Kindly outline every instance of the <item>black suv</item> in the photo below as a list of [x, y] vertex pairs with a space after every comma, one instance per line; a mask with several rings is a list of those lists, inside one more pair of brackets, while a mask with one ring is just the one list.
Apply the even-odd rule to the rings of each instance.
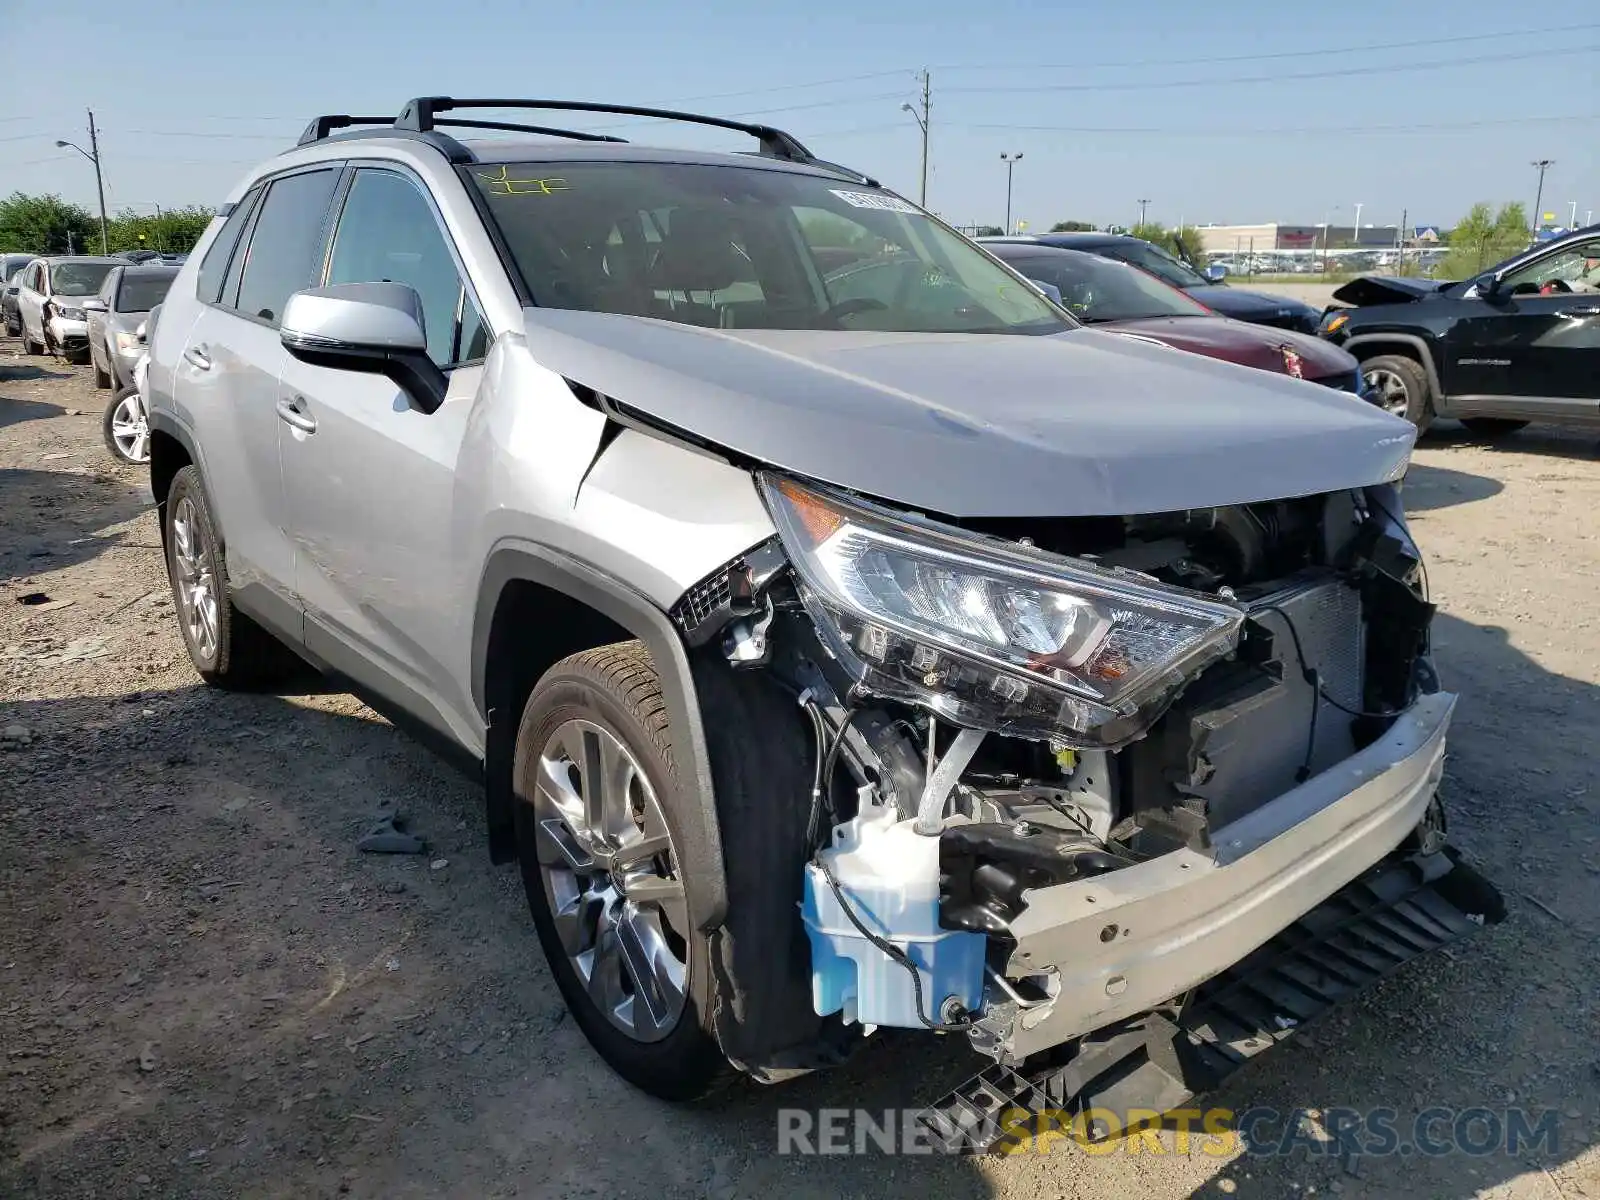
[[1320, 334], [1350, 350], [1361, 362], [1370, 399], [1425, 430], [1435, 417], [1458, 418], [1472, 432], [1488, 436], [1512, 432], [1535, 420], [1600, 428], [1600, 225], [1593, 225], [1534, 247], [1470, 279], [1450, 283], [1394, 277], [1361, 277], [1341, 287], [1332, 297], [1353, 307], [1331, 307], [1323, 317]]

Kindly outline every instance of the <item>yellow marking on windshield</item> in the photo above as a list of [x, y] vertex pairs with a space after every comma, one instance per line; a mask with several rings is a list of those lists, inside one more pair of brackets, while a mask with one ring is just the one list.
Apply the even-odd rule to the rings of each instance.
[[480, 173], [478, 177], [483, 180], [492, 194], [501, 195], [550, 195], [570, 189], [566, 179], [557, 177], [528, 179], [513, 179], [509, 177], [508, 168], [502, 164], [498, 177], [491, 175]]

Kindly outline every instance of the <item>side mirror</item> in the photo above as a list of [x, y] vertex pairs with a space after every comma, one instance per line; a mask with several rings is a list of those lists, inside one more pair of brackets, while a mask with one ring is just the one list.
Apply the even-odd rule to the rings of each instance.
[[1030, 280], [1038, 291], [1059, 306], [1064, 307], [1064, 299], [1059, 289], [1056, 285], [1037, 280]]
[[140, 345], [144, 345], [148, 344], [148, 320], [139, 323], [134, 332], [136, 340]]
[[1477, 295], [1481, 299], [1493, 302], [1501, 301], [1506, 298], [1503, 288], [1503, 279], [1497, 275], [1492, 273], [1479, 278], [1476, 282]]
[[1211, 264], [1206, 267], [1202, 273], [1205, 279], [1212, 283], [1221, 283], [1226, 279], [1228, 272], [1226, 268], [1219, 264]]
[[289, 297], [280, 326], [280, 341], [293, 357], [313, 365], [387, 376], [405, 391], [413, 407], [427, 414], [438, 410], [444, 399], [448, 380], [428, 356], [424, 316], [419, 295], [407, 285], [384, 282], [342, 284], [299, 291]]
[[82, 309], [86, 312], [94, 312], [103, 313], [108, 311], [108, 307], [105, 301], [98, 298], [89, 298], [84, 300], [81, 304]]

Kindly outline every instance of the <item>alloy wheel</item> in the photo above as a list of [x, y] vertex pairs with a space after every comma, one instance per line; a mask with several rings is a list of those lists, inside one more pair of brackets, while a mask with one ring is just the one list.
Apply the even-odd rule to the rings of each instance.
[[142, 404], [137, 393], [130, 393], [115, 406], [111, 421], [111, 435], [121, 453], [129, 462], [142, 463], [149, 460], [149, 431]]
[[1404, 418], [1408, 412], [1409, 397], [1406, 384], [1399, 374], [1387, 368], [1380, 367], [1364, 371], [1364, 380], [1370, 399], [1385, 411]]
[[591, 1000], [612, 1025], [639, 1042], [657, 1042], [674, 1031], [683, 1012], [687, 990], [689, 928], [686, 896], [671, 839], [656, 792], [636, 758], [613, 732], [589, 720], [571, 719], [554, 729], [540, 754], [533, 806], [537, 823], [537, 858], [546, 900], [561, 944]]
[[197, 509], [192, 499], [185, 494], [176, 503], [172, 521], [173, 550], [180, 617], [200, 657], [207, 662], [214, 662], [218, 652], [220, 629], [216, 576], [211, 548], [205, 544]]

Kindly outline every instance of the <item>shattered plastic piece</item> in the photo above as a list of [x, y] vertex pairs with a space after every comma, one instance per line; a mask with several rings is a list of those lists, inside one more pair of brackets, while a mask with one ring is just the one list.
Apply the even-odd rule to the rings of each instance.
[[1287, 1030], [1296, 1028], [1299, 1023], [1295, 1018], [1279, 1015], [1274, 1015], [1274, 1022], [1279, 1030]]
[[399, 814], [390, 814], [379, 820], [355, 843], [360, 852], [386, 854], [422, 854], [426, 852], [426, 842], [421, 838], [402, 829]]

